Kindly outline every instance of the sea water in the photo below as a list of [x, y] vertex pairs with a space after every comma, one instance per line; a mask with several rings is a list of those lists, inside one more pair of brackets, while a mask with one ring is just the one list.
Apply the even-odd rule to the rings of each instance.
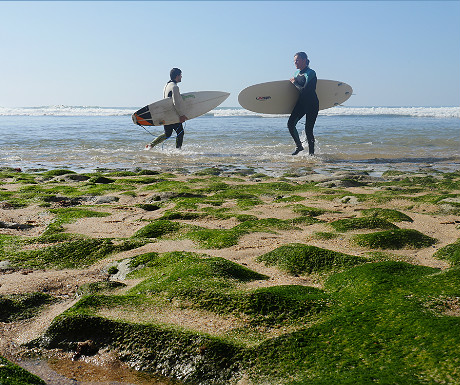
[[[186, 122], [184, 142], [181, 151], [175, 148], [175, 134], [161, 145], [146, 151], [145, 145], [163, 132], [162, 126], [142, 128], [133, 124], [130, 116], [137, 108], [58, 106], [20, 108], [0, 108], [0, 167], [20, 168], [24, 171], [65, 168], [78, 172], [91, 172], [102, 169], [119, 170], [151, 169], [161, 171], [185, 170], [190, 172], [209, 167], [251, 168], [255, 171], [278, 176], [288, 171], [314, 170], [323, 172], [339, 169], [362, 170], [378, 174], [390, 169], [413, 170], [428, 167], [443, 171], [459, 170], [460, 161], [460, 107], [336, 107], [320, 112], [315, 126], [316, 150], [313, 158], [305, 151], [296, 156], [291, 155], [295, 145], [287, 130], [287, 115], [261, 115], [239, 108], [218, 108], [203, 116]], [[297, 126], [303, 141], [305, 137], [302, 120]]]

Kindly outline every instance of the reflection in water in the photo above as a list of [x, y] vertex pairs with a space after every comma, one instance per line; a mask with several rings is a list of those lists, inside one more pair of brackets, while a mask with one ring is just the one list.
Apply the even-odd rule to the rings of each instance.
[[176, 382], [172, 382], [166, 379], [161, 379], [157, 376], [134, 371], [119, 361], [113, 360], [108, 363], [100, 364], [89, 362], [83, 360], [73, 361], [67, 358], [62, 359], [52, 358], [47, 361], [39, 359], [26, 359], [16, 363], [20, 366], [43, 379], [49, 385], [166, 385], [179, 384]]

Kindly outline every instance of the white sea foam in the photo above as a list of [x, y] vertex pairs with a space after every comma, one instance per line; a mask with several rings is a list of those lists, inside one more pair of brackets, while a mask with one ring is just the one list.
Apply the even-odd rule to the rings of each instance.
[[[320, 111], [318, 115], [327, 116], [397, 116], [420, 117], [449, 118], [460, 118], [460, 107], [349, 107], [340, 106]], [[260, 114], [240, 108], [219, 108], [210, 112], [209, 114], [222, 117], [227, 116], [236, 116], [280, 117], [281, 115]], [[282, 115], [284, 117], [289, 115]]]
[[[460, 118], [460, 107], [344, 107], [340, 106], [320, 111], [320, 115], [325, 116], [397, 116], [420, 117], [449, 118]], [[129, 116], [138, 109], [134, 107], [109, 107], [87, 106], [74, 106], [57, 105], [53, 106], [29, 107], [0, 107], [0, 116]], [[288, 115], [279, 115], [261, 114], [249, 111], [239, 107], [221, 107], [213, 110], [207, 114], [208, 116], [223, 117], [261, 117], [265, 118], [276, 117], [284, 117]]]
[[54, 106], [28, 107], [0, 107], [0, 116], [117, 116], [130, 115], [137, 110], [135, 108], [115, 107], [80, 106], [74, 106], [56, 105]]

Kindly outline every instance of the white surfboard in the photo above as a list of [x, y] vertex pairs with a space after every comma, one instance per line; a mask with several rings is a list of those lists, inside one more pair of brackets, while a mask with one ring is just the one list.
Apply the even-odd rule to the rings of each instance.
[[[135, 124], [146, 126], [155, 126], [179, 123], [179, 116], [173, 106], [172, 98], [166, 98], [141, 108], [132, 115], [132, 119]], [[184, 102], [184, 114], [190, 119], [200, 116], [210, 111], [218, 106], [227, 99], [230, 94], [226, 92], [214, 91], [199, 91], [195, 92], [185, 93], [181, 95]]]
[[[237, 98], [242, 107], [253, 112], [271, 114], [290, 114], [292, 111], [298, 99], [299, 93], [298, 89], [288, 80], [283, 80], [257, 84], [248, 87], [242, 90]], [[330, 108], [341, 104], [348, 100], [352, 94], [352, 87], [345, 83], [331, 80], [318, 79], [317, 84], [316, 91], [319, 101], [319, 110]]]

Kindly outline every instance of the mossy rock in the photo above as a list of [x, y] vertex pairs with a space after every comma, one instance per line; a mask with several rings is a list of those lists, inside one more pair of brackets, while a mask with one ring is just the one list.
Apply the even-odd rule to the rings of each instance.
[[115, 182], [115, 180], [113, 179], [108, 178], [104, 176], [94, 176], [88, 180], [88, 183], [101, 184], [110, 184]]
[[459, 266], [460, 264], [460, 239], [457, 240], [457, 241], [451, 244], [445, 246], [440, 249], [435, 253], [434, 253], [433, 257], [446, 260], [450, 262], [453, 266]]
[[238, 244], [239, 238], [243, 235], [248, 233], [248, 231], [240, 229], [211, 229], [199, 228], [190, 231], [184, 236], [195, 241], [199, 243], [202, 247], [206, 248], [215, 249], [220, 249], [230, 247], [234, 245]]
[[371, 217], [365, 217], [361, 218], [349, 218], [337, 220], [329, 224], [337, 231], [343, 232], [361, 229], [398, 229], [398, 227], [385, 219], [381, 218]]
[[221, 174], [222, 173], [222, 169], [215, 167], [210, 167], [196, 172], [193, 174], [200, 176], [210, 176], [208, 175], [216, 176]]
[[428, 247], [436, 243], [437, 240], [422, 233], [416, 230], [410, 229], [397, 229], [395, 230], [391, 230], [366, 234], [361, 234], [353, 236], [353, 242], [360, 246], [375, 249], [391, 249], [414, 248], [421, 248]]
[[143, 242], [127, 240], [117, 245], [113, 243], [112, 239], [81, 239], [64, 242], [41, 249], [26, 251], [20, 251], [11, 256], [10, 261], [15, 265], [23, 267], [38, 268], [49, 268], [53, 267], [62, 269], [67, 268], [77, 268], [89, 266], [99, 260], [104, 258], [112, 253], [128, 250], [139, 247]]
[[257, 289], [249, 292], [240, 293], [222, 292], [205, 290], [198, 288], [192, 288], [187, 292], [182, 294], [193, 300], [194, 306], [221, 314], [245, 315], [245, 321], [254, 326], [260, 325], [271, 326], [281, 323], [287, 324], [296, 323], [302, 320], [306, 321], [327, 308], [327, 296], [322, 290], [304, 286], [292, 285], [294, 286], [280, 286]]
[[164, 235], [178, 231], [180, 229], [181, 225], [178, 223], [167, 220], [157, 220], [145, 226], [136, 232], [132, 237], [139, 238], [158, 238]]
[[275, 265], [284, 270], [292, 274], [301, 274], [322, 273], [337, 268], [344, 268], [353, 266], [368, 261], [364, 258], [345, 254], [313, 246], [296, 243], [282, 246], [257, 258], [257, 261], [264, 262], [269, 266]]
[[34, 375], [17, 365], [5, 359], [4, 357], [0, 356], [0, 385], [46, 385], [45, 381]]
[[131, 258], [129, 262], [129, 267], [133, 269], [139, 268], [142, 267], [150, 267], [155, 266], [156, 261], [159, 259], [159, 254], [155, 252], [151, 252], [149, 253], [145, 253]]
[[413, 222], [413, 219], [407, 215], [397, 210], [381, 208], [374, 208], [372, 209], [365, 209], [361, 210], [362, 215], [366, 217], [370, 217], [381, 218], [386, 219], [393, 222], [400, 222], [404, 221], [409, 222]]
[[146, 211], [155, 211], [161, 208], [160, 207], [160, 206], [156, 204], [136, 204], [135, 206], [140, 208]]
[[319, 208], [309, 207], [303, 205], [297, 204], [299, 205], [294, 205], [293, 210], [294, 212], [299, 214], [303, 216], [316, 217], [323, 214], [327, 212], [327, 210]]
[[205, 216], [206, 216], [206, 214], [194, 212], [185, 212], [173, 211], [169, 211], [164, 213], [164, 215], [160, 218], [163, 220], [172, 220], [176, 219], [183, 220], [192, 220], [201, 218]]
[[109, 320], [99, 317], [83, 315], [62, 315], [55, 319], [42, 338], [32, 342], [29, 346], [40, 346], [49, 349], [58, 348], [73, 351], [79, 341], [92, 340], [98, 348], [108, 348], [117, 349], [121, 360], [135, 365], [139, 370], [161, 374], [172, 379], [179, 380], [185, 383], [222, 385], [232, 383], [241, 376], [243, 365], [244, 349], [235, 345], [214, 337], [163, 328], [155, 325], [145, 325]]
[[54, 299], [50, 295], [36, 292], [36, 293], [17, 294], [5, 295], [0, 295], [0, 322], [9, 322], [18, 320], [31, 318], [35, 316], [44, 305], [52, 303]]
[[249, 221], [245, 221], [235, 227], [234, 229], [237, 229], [251, 231], [260, 231], [283, 230], [299, 230], [299, 228], [294, 227], [291, 220], [284, 220], [276, 218], [264, 218], [255, 220], [254, 221], [252, 217]]
[[85, 284], [79, 287], [77, 291], [77, 295], [92, 295], [98, 293], [110, 292], [127, 286], [124, 283], [115, 281], [100, 281], [98, 282], [94, 282]]

